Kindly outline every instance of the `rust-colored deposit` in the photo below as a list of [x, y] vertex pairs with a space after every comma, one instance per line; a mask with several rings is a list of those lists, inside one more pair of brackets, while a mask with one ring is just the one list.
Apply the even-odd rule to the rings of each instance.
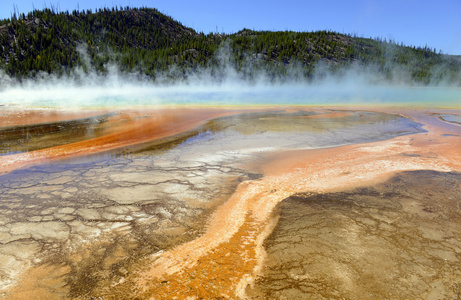
[[[5, 174], [15, 169], [61, 158], [67, 158], [98, 153], [168, 137], [191, 130], [201, 125], [208, 120], [226, 115], [238, 113], [238, 110], [211, 108], [159, 108], [155, 109], [125, 110], [119, 111], [107, 121], [105, 132], [102, 136], [82, 141], [39, 150], [7, 155], [0, 157], [0, 174]], [[54, 121], [60, 121], [99, 115], [106, 112], [100, 111], [84, 112], [69, 112], [61, 114], [50, 112], [31, 111], [24, 113], [8, 113], [3, 116], [2, 125], [21, 125]]]
[[303, 116], [303, 118], [315, 119], [332, 118], [340, 118], [345, 117], [351, 115], [351, 113], [349, 112], [328, 112], [330, 113], [325, 113], [308, 116]]
[[47, 123], [63, 121], [68, 120], [85, 118], [97, 116], [108, 112], [105, 110], [59, 110], [43, 109], [41, 110], [31, 109], [20, 111], [13, 109], [6, 109], [1, 111], [0, 116], [0, 127], [8, 127], [12, 126], [25, 125]]
[[[244, 181], [239, 184], [232, 196], [213, 213], [209, 220], [206, 232], [198, 238], [167, 251], [142, 260], [142, 267], [134, 266], [136, 272], [128, 273], [127, 277], [104, 290], [104, 295], [99, 294], [93, 298], [119, 299], [120, 291], [128, 291], [126, 298], [151, 299], [183, 299], [244, 298], [247, 286], [252, 284], [262, 268], [265, 256], [263, 242], [275, 226], [274, 209], [282, 200], [296, 193], [319, 193], [339, 191], [383, 182], [398, 172], [416, 170], [461, 171], [461, 126], [444, 122], [436, 116], [422, 110], [396, 110], [391, 113], [401, 114], [423, 124], [426, 132], [398, 137], [390, 140], [325, 149], [284, 151], [261, 154], [261, 159], [252, 166], [244, 166], [265, 175], [261, 179]], [[163, 109], [127, 110], [119, 111], [107, 120], [107, 125], [98, 137], [74, 143], [23, 153], [0, 156], [0, 173], [6, 173], [18, 168], [56, 159], [92, 154], [172, 136], [196, 128], [208, 120], [222, 116], [242, 112], [242, 110], [203, 108], [161, 108]], [[333, 118], [347, 116], [347, 111], [328, 113], [308, 118]], [[56, 271], [56, 278], [67, 270], [63, 268]], [[36, 272], [51, 272], [46, 266]], [[293, 108], [285, 112], [297, 111]], [[22, 294], [26, 298], [31, 294]]]
[[445, 123], [433, 116], [422, 111], [400, 111], [399, 113], [422, 123], [428, 132], [404, 136], [385, 141], [345, 146], [336, 148], [317, 150], [298, 150], [267, 155], [257, 166], [266, 176], [259, 180], [242, 182], [229, 200], [215, 211], [209, 222], [208, 230], [203, 236], [152, 258], [151, 266], [146, 270], [134, 275], [130, 283], [135, 282], [141, 298], [161, 299], [186, 298], [194, 299], [223, 297], [232, 299], [244, 297], [246, 287], [254, 280], [262, 266], [264, 255], [262, 243], [270, 232], [273, 225], [273, 210], [278, 203], [289, 196], [301, 192], [329, 192], [343, 190], [382, 182], [397, 172], [412, 170], [461, 171], [461, 127]]
[[257, 241], [252, 237], [260, 235], [263, 229], [260, 222], [256, 222], [250, 213], [244, 217], [244, 222], [232, 236], [229, 240], [223, 242], [208, 249], [208, 253], [202, 253], [198, 257], [193, 254], [197, 249], [193, 250], [186, 255], [194, 255], [195, 259], [191, 265], [181, 265], [175, 273], [161, 267], [156, 277], [148, 278], [140, 278], [138, 283], [142, 285], [140, 297], [146, 300], [154, 295], [154, 299], [184, 299], [188, 297], [201, 299], [232, 298], [235, 296], [235, 291], [239, 289], [242, 284], [241, 280], [254, 272], [254, 267], [259, 258]]

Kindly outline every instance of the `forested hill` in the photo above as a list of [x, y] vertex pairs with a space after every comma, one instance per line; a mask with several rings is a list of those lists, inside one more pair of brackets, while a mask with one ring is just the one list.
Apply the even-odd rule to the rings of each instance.
[[271, 80], [282, 80], [287, 76], [307, 79], [327, 73], [341, 72], [352, 65], [375, 70], [382, 78], [394, 81], [422, 84], [436, 84], [440, 82], [461, 85], [461, 58], [437, 53], [436, 48], [407, 46], [386, 40], [361, 38], [327, 31], [309, 32], [277, 32], [242, 30], [236, 34], [198, 33], [154, 9], [125, 7], [90, 11], [56, 12], [52, 9], [36, 10], [28, 14], [15, 15], [9, 19], [0, 21], [0, 68], [8, 75], [19, 80], [30, 77], [35, 77], [43, 72], [66, 76], [77, 70], [106, 74], [109, 65], [117, 65], [122, 72], [132, 72], [149, 76], [154, 80], [161, 77], [170, 80], [178, 80], [205, 69], [218, 77], [223, 75], [223, 69], [231, 67], [241, 78], [252, 79], [262, 72]]

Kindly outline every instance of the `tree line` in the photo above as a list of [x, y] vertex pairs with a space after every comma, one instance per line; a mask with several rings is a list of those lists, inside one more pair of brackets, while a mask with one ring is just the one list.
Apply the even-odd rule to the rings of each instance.
[[123, 72], [138, 72], [154, 79], [160, 74], [168, 73], [171, 80], [182, 79], [197, 70], [206, 68], [218, 74], [224, 60], [240, 74], [250, 79], [263, 70], [272, 80], [279, 80], [295, 69], [296, 75], [308, 80], [319, 74], [318, 65], [329, 72], [340, 72], [353, 64], [372, 66], [385, 78], [392, 80], [397, 70], [403, 71], [409, 82], [428, 84], [438, 80], [461, 85], [461, 62], [459, 58], [445, 55], [429, 47], [412, 47], [379, 38], [362, 38], [330, 31], [302, 32], [285, 31], [281, 32], [242, 30], [234, 34], [198, 33], [154, 9], [146, 8], [115, 7], [95, 10], [57, 12], [54, 8], [33, 11], [27, 14], [14, 14], [11, 18], [0, 21], [0, 67], [8, 75], [18, 79], [34, 77], [41, 72], [67, 76], [77, 69], [104, 74], [108, 71], [107, 65], [117, 64]]

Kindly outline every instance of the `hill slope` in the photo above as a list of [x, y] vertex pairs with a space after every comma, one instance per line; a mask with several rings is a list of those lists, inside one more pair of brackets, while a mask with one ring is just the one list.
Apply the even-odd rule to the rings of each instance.
[[8, 74], [22, 76], [29, 75], [30, 71], [62, 72], [75, 66], [88, 67], [81, 57], [79, 47], [85, 49], [91, 58], [91, 62], [98, 70], [102, 71], [102, 65], [110, 60], [109, 55], [111, 51], [127, 52], [131, 49], [137, 49], [154, 50], [167, 48], [174, 44], [198, 36], [195, 31], [152, 9], [102, 10], [94, 14], [90, 11], [67, 13], [55, 13], [48, 9], [41, 11], [36, 11], [11, 20], [5, 20], [0, 28], [0, 43], [2, 50], [0, 58]]
[[438, 54], [434, 49], [410, 47], [376, 39], [360, 38], [328, 31], [308, 32], [258, 32], [245, 29], [232, 35], [198, 33], [154, 9], [123, 8], [101, 9], [96, 12], [80, 11], [57, 13], [47, 9], [0, 21], [0, 66], [9, 76], [19, 79], [37, 76], [41, 71], [58, 75], [71, 74], [77, 67], [86, 72], [106, 73], [110, 64], [116, 64], [122, 71], [140, 73], [152, 78], [181, 79], [205, 69], [217, 77], [225, 76], [225, 69], [232, 68], [243, 78], [252, 79], [262, 72], [272, 80], [280, 80], [288, 76], [309, 79], [329, 72], [342, 72], [352, 64], [376, 71], [383, 79], [427, 84], [442, 82], [461, 85], [461, 62], [457, 57]]

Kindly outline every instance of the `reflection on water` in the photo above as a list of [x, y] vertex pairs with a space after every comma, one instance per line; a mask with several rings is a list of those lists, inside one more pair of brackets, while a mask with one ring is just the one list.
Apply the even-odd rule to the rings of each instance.
[[104, 132], [103, 123], [105, 123], [112, 114], [104, 115], [68, 121], [46, 123], [18, 126], [13, 126], [0, 128], [0, 139], [2, 142], [0, 145], [0, 155], [5, 155], [37, 150], [81, 141], [101, 136]]
[[448, 122], [461, 124], [461, 115], [449, 114], [439, 114], [439, 115], [444, 121]]
[[161, 143], [157, 142], [140, 145], [124, 150], [128, 152], [139, 152], [141, 148], [143, 153], [149, 150], [155, 151], [176, 148], [173, 152], [178, 151], [196, 153], [202, 153], [202, 157], [208, 155], [209, 159], [226, 151], [243, 156], [270, 149], [304, 149], [329, 147], [362, 142], [384, 140], [400, 135], [422, 132], [421, 125], [401, 116], [389, 114], [370, 112], [339, 112], [338, 116], [329, 113], [320, 114], [310, 111], [299, 110], [291, 113], [282, 111], [240, 114], [221, 118], [210, 121], [196, 131], [192, 131], [175, 137], [170, 141]]
[[[208, 214], [232, 193], [239, 182], [260, 176], [241, 167], [267, 150], [329, 147], [353, 143], [388, 139], [398, 135], [421, 132], [420, 125], [400, 116], [369, 112], [323, 112], [325, 117], [310, 111], [251, 113], [219, 118], [208, 122], [199, 129], [160, 141], [147, 143], [108, 153], [39, 165], [0, 176], [0, 276], [1, 280], [0, 291], [6, 292], [19, 280], [19, 285], [8, 294], [11, 298], [25, 299], [38, 294], [47, 299], [70, 297], [91, 297], [107, 291], [111, 284], [123, 280], [142, 258], [152, 255], [195, 237], [203, 231]], [[49, 127], [42, 125], [33, 128], [38, 136], [13, 143], [14, 130], [2, 136], [2, 152], [19, 151], [67, 142], [87, 136], [89, 127], [94, 131], [89, 136], [102, 134], [98, 127], [106, 121], [90, 123], [89, 120], [75, 122], [53, 123]], [[25, 274], [21, 274], [29, 265], [36, 266]]]

